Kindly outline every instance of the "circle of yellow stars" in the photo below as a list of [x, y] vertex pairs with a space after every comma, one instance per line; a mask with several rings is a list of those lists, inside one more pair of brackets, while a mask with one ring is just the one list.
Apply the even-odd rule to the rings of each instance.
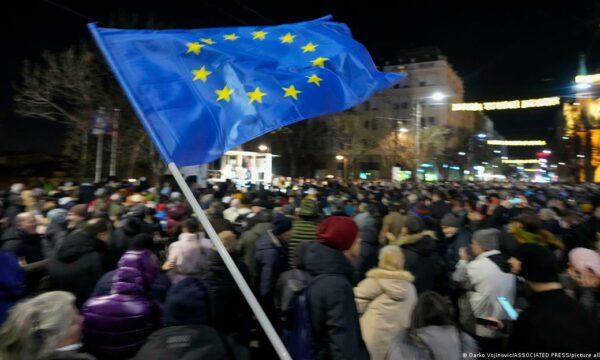
[[[186, 43], [187, 49], [186, 54], [192, 53], [199, 56], [206, 45], [214, 45], [218, 43], [211, 38], [200, 38], [198, 42], [190, 42]], [[205, 64], [201, 68], [191, 70], [194, 76], [193, 81], [201, 81], [205, 84], [209, 77], [213, 72], [206, 69]], [[261, 91], [260, 87], [256, 87], [254, 90], [246, 93], [249, 98], [249, 104], [258, 103], [263, 104], [263, 97], [269, 95]], [[230, 102], [234, 90], [225, 85], [222, 89], [218, 89], [214, 92], [217, 96], [216, 101], [221, 101]], [[298, 95], [303, 92], [299, 90], [293, 84], [286, 87], [282, 87], [284, 98], [291, 98], [298, 101]], [[319, 56], [310, 61], [312, 67], [325, 68], [325, 63], [331, 59]], [[297, 35], [288, 32], [284, 35], [278, 38], [282, 44], [293, 44]], [[266, 39], [269, 32], [259, 30], [251, 33], [253, 41], [262, 41]], [[300, 47], [303, 53], [315, 52], [319, 44], [309, 42]], [[307, 77], [307, 83], [320, 87], [322, 80], [317, 74], [312, 74]], [[224, 41], [236, 41], [241, 37], [235, 33], [225, 34], [222, 37]]]

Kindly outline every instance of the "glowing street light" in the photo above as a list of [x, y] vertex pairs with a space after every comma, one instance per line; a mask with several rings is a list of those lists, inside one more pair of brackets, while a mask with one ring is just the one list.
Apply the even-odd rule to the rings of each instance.
[[446, 98], [447, 96], [447, 95], [441, 92], [436, 92], [430, 96], [431, 99], [435, 101], [440, 101]]
[[465, 156], [466, 154], [467, 153], [460, 151], [462, 152], [458, 152], [458, 155], [461, 156]]
[[268, 147], [264, 144], [262, 144], [258, 146], [259, 151], [260, 151], [264, 152], [268, 150]]
[[399, 129], [399, 132], [404, 133], [410, 132], [409, 131], [409, 129], [408, 129], [404, 127], [403, 127]]
[[343, 160], [344, 160], [344, 156], [342, 155], [336, 155], [336, 160], [340, 161]]
[[481, 139], [487, 138], [487, 135], [484, 133], [480, 133], [476, 135], [478, 136], [477, 137]]

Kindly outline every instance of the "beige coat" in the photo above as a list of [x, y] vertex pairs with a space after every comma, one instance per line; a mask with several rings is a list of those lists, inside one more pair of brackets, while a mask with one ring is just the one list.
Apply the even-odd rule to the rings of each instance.
[[366, 279], [360, 282], [354, 289], [355, 299], [359, 311], [362, 337], [373, 360], [383, 360], [396, 334], [402, 329], [409, 327], [412, 312], [417, 300], [416, 290], [412, 282], [414, 278], [408, 271], [393, 271], [377, 268], [369, 271]]

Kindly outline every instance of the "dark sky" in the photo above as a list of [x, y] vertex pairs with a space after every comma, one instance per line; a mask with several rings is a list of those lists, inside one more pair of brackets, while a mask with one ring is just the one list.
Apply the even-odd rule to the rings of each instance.
[[[348, 24], [356, 38], [366, 45], [376, 62], [381, 63], [387, 59], [393, 59], [396, 50], [426, 46], [439, 46], [464, 81], [467, 101], [504, 100], [570, 94], [569, 85], [577, 71], [578, 53], [587, 52], [589, 71], [600, 71], [600, 0], [538, 1], [531, 0], [511, 1], [342, 1], [243, 1], [123, 0], [117, 1], [21, 0], [5, 2], [0, 13], [0, 38], [2, 46], [0, 53], [0, 122], [0, 146], [7, 143], [23, 148], [39, 142], [38, 134], [59, 136], [60, 132], [42, 121], [36, 121], [33, 127], [44, 131], [30, 131], [26, 138], [7, 136], [31, 127], [27, 120], [17, 119], [10, 113], [13, 82], [17, 81], [22, 61], [27, 58], [36, 59], [43, 50], [62, 50], [83, 40], [91, 41], [85, 24], [94, 20], [106, 27], [110, 16], [120, 11], [125, 14], [137, 14], [182, 28], [275, 24], [308, 20], [331, 14], [338, 20]], [[546, 137], [551, 133], [559, 107], [545, 109], [489, 113], [499, 131], [508, 138], [531, 138]]]

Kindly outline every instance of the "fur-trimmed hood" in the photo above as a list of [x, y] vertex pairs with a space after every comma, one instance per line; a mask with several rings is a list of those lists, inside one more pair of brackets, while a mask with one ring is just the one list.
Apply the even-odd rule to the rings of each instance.
[[403, 301], [406, 297], [409, 290], [412, 286], [412, 282], [414, 281], [414, 276], [409, 272], [401, 270], [402, 271], [393, 271], [377, 268], [367, 271], [366, 278], [375, 280], [383, 292], [390, 298], [395, 301]]
[[412, 282], [414, 281], [414, 276], [410, 272], [403, 270], [390, 270], [378, 268], [374, 268], [367, 272], [366, 277], [379, 280], [380, 279], [398, 279], [407, 281]]

